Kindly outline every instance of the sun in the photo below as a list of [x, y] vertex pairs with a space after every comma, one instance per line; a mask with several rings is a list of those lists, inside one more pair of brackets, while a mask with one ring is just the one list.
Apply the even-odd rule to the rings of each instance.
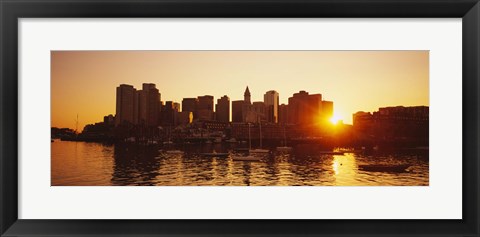
[[339, 121], [343, 119], [341, 117], [337, 115], [333, 115], [330, 119], [329, 121], [334, 125], [338, 124]]

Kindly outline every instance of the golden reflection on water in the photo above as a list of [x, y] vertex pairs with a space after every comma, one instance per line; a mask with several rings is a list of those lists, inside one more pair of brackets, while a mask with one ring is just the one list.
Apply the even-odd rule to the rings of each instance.
[[333, 155], [332, 170], [334, 171], [334, 175], [336, 182], [337, 185], [345, 185], [345, 184], [349, 185], [353, 185], [357, 183], [356, 178], [358, 167], [356, 163], [356, 160], [353, 154], [354, 153], [347, 153], [344, 155]]
[[[416, 186], [429, 184], [428, 153], [424, 154], [409, 153], [368, 155], [364, 154], [345, 153], [344, 155], [330, 155], [320, 154], [314, 149], [303, 148], [295, 151], [290, 154], [276, 154], [268, 156], [260, 162], [245, 162], [233, 161], [230, 157], [224, 158], [208, 158], [197, 155], [202, 152], [208, 152], [212, 147], [196, 147], [184, 148], [186, 154], [166, 154], [153, 147], [136, 147], [110, 146], [93, 143], [54, 141], [51, 146], [52, 150], [51, 171], [52, 185], [83, 186], [140, 185], [179, 186], [244, 186], [248, 185], [281, 186], [311, 185], [318, 186], [332, 185], [341, 186], [392, 185], [405, 185]], [[412, 165], [408, 172], [398, 173], [367, 172], [359, 169], [359, 164], [374, 164], [379, 162], [388, 164], [395, 163], [407, 163]], [[226, 151], [219, 147], [213, 147], [218, 151]]]

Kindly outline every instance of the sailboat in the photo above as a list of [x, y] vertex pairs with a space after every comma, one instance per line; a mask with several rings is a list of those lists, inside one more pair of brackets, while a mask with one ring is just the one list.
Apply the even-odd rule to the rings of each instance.
[[[234, 161], [257, 161], [261, 160], [261, 157], [258, 157], [250, 155], [232, 155], [233, 162]], [[251, 139], [250, 124], [248, 124], [249, 140], [249, 151], [251, 151]]]
[[[262, 138], [261, 121], [259, 124], [260, 141], [260, 148], [255, 149], [251, 149], [251, 147], [249, 151], [252, 155], [253, 152], [253, 154], [258, 153], [262, 154], [267, 153], [269, 153], [269, 150], [267, 149], [262, 149]], [[249, 127], [249, 140], [251, 140], [250, 137], [250, 124]]]
[[287, 146], [286, 136], [285, 125], [283, 128], [284, 132], [283, 130], [284, 140], [284, 146], [278, 147], [276, 149], [277, 151], [284, 152], [290, 152], [292, 149], [292, 147]]

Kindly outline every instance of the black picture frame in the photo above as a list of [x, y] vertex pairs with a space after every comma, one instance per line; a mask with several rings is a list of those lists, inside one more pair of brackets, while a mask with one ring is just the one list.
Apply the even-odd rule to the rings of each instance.
[[[55, 0], [0, 0], [1, 29], [0, 132], [0, 162], [1, 167], [0, 186], [0, 236], [101, 236], [105, 235], [116, 236], [184, 236], [189, 235], [216, 236], [270, 236], [274, 235], [311, 236], [479, 236], [480, 223], [479, 218], [479, 128], [480, 8], [479, 0], [278, 0], [145, 0], [141, 1], [129, 0], [112, 1], [70, 0], [59, 1]], [[132, 17], [282, 17], [363, 17], [462, 18], [463, 63], [462, 94], [462, 127], [463, 150], [462, 154], [463, 170], [462, 185], [463, 194], [462, 206], [463, 218], [459, 220], [34, 220], [18, 219], [18, 118], [18, 18], [73, 18], [75, 17], [115, 18]]]

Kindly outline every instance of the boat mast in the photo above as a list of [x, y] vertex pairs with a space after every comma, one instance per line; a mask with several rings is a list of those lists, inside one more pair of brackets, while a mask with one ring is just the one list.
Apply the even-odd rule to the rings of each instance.
[[249, 141], [249, 150], [251, 150], [251, 134], [250, 127], [250, 123], [248, 123], [248, 127]]

